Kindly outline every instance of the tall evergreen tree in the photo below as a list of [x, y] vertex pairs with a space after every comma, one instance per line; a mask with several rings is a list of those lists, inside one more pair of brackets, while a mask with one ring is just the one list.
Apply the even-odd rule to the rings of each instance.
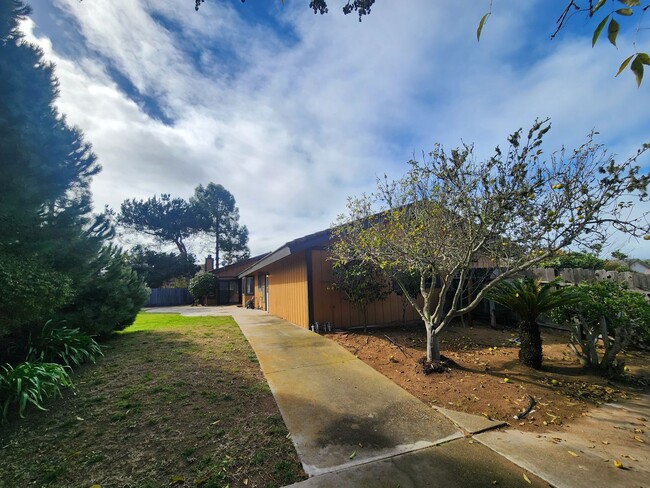
[[213, 236], [215, 245], [215, 263], [217, 267], [233, 263], [239, 260], [248, 258], [250, 254], [248, 247], [248, 230], [246, 226], [239, 224], [239, 210], [236, 204], [234, 196], [220, 184], [211, 183], [204, 187], [200, 184], [196, 189], [191, 201], [201, 219], [201, 226], [203, 230]]
[[[110, 307], [121, 307], [121, 317], [116, 322], [107, 317], [105, 324], [107, 329], [132, 320], [142, 304], [145, 289], [140, 281], [127, 279], [130, 269], [120, 267], [123, 260], [117, 250], [103, 246], [114, 230], [104, 216], [93, 216], [89, 186], [92, 178], [101, 170], [89, 143], [85, 142], [81, 131], [69, 125], [54, 103], [58, 95], [58, 85], [52, 64], [45, 61], [39, 48], [27, 42], [18, 28], [18, 23], [30, 13], [29, 8], [21, 0], [4, 0], [0, 5], [0, 264], [0, 287], [11, 287], [12, 301], [0, 300], [0, 322], [17, 310], [22, 311], [19, 320], [12, 320], [9, 327], [0, 328], [1, 343], [0, 358], [11, 357], [10, 344], [20, 346], [32, 330], [42, 326], [47, 316], [65, 318], [70, 326], [77, 326], [92, 332], [93, 323], [85, 319], [90, 316], [108, 315]], [[131, 298], [132, 306], [124, 299], [108, 305], [106, 295], [88, 299], [88, 292], [100, 281], [112, 280], [106, 287]], [[47, 285], [53, 278], [61, 283], [61, 290], [52, 290]], [[42, 300], [31, 314], [29, 304], [36, 300]], [[76, 323], [70, 322], [75, 314], [84, 317]], [[78, 314], [82, 310], [94, 310], [91, 314]]]
[[128, 199], [121, 204], [121, 211], [118, 217], [118, 222], [128, 229], [151, 236], [162, 242], [170, 242], [176, 245], [181, 256], [187, 259], [188, 253], [185, 243], [186, 239], [199, 230], [200, 225], [195, 208], [182, 198], [173, 198], [168, 194], [162, 194], [158, 197], [154, 196], [146, 200]]

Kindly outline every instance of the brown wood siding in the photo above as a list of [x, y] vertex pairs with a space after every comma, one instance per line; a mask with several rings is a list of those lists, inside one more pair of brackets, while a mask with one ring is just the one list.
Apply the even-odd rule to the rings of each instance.
[[[306, 328], [309, 326], [308, 319], [307, 268], [305, 251], [290, 256], [268, 266], [264, 271], [269, 274], [269, 300], [268, 313], [274, 315]], [[256, 288], [256, 293], [260, 292]]]
[[[332, 289], [332, 268], [328, 251], [320, 250], [312, 250], [313, 296], [314, 308], [313, 313], [314, 321], [321, 323], [328, 321], [336, 328], [346, 328], [364, 325], [363, 316], [357, 308], [350, 305], [339, 291]], [[369, 305], [367, 315], [368, 321], [367, 325], [398, 323], [402, 323], [403, 315], [402, 298], [395, 293], [391, 293], [387, 299]], [[406, 322], [421, 320], [419, 314], [408, 304], [406, 311]]]

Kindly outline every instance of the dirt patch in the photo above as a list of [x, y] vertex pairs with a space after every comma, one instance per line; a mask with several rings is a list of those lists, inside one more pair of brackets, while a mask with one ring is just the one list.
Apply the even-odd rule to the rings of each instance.
[[108, 343], [105, 355], [96, 365], [85, 366], [74, 375], [77, 391], [65, 393], [64, 399], [48, 402], [48, 412], [30, 411], [23, 420], [16, 419], [0, 432], [0, 487], [34, 486], [87, 487], [96, 484], [106, 487], [202, 486], [261, 487], [282, 486], [305, 478], [281, 417], [252, 350], [230, 317], [195, 317], [172, 325], [148, 327], [144, 330], [120, 335]]
[[[515, 332], [491, 329], [488, 325], [469, 327], [454, 325], [441, 335], [442, 352], [453, 366], [445, 373], [424, 375], [418, 360], [425, 356], [426, 338], [423, 327], [376, 329], [367, 332], [339, 333], [327, 335], [362, 360], [427, 404], [484, 416], [509, 423], [513, 427], [527, 431], [561, 430], [565, 425], [581, 417], [591, 406], [634, 397], [645, 389], [650, 375], [650, 354], [631, 350], [623, 355], [630, 369], [629, 382], [615, 382], [587, 373], [580, 365], [568, 345], [569, 334], [561, 331], [543, 331], [544, 349], [544, 366], [540, 372], [519, 364]], [[534, 411], [522, 419], [514, 419], [515, 415], [524, 412], [530, 404], [531, 396], [535, 401]]]

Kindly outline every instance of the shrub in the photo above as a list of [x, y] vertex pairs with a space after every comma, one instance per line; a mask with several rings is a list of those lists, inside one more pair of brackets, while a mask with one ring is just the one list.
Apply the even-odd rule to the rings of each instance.
[[[560, 307], [551, 313], [552, 318], [558, 323], [572, 327], [572, 339], [571, 346], [578, 357], [585, 366], [609, 377], [621, 373], [624, 368], [624, 362], [616, 356], [637, 337], [647, 345], [650, 340], [650, 305], [641, 294], [628, 290], [625, 284], [610, 282], [598, 282], [590, 284], [583, 284], [570, 289], [576, 300], [567, 305]], [[598, 345], [601, 341], [605, 351], [600, 355]]]
[[66, 308], [57, 319], [63, 319], [70, 328], [77, 328], [92, 336], [107, 337], [115, 331], [122, 330], [133, 322], [142, 306], [149, 297], [150, 292], [141, 279], [128, 265], [125, 258], [117, 249], [110, 247], [105, 247], [94, 265], [95, 269], [91, 279], [87, 282], [79, 286], [79, 292], [71, 306]]
[[5, 336], [20, 327], [42, 323], [72, 298], [71, 280], [65, 275], [57, 272], [36, 260], [25, 257], [19, 257], [0, 253], [0, 311], [0, 337]]
[[556, 280], [542, 285], [538, 280], [533, 280], [529, 278], [503, 281], [490, 291], [488, 298], [508, 308], [519, 317], [519, 332], [521, 343], [519, 354], [519, 359], [521, 363], [536, 369], [540, 369], [543, 361], [541, 332], [537, 321], [539, 316], [573, 300], [573, 297], [569, 296], [566, 289], [558, 289]]
[[44, 410], [43, 404], [46, 399], [55, 395], [61, 396], [61, 389], [73, 386], [67, 370], [63, 366], [53, 363], [40, 363], [24, 362], [14, 367], [8, 364], [0, 367], [0, 407], [2, 411], [2, 421], [6, 421], [10, 408], [15, 404], [18, 408], [18, 413], [22, 417], [28, 404], [32, 404], [39, 409]]
[[558, 269], [566, 268], [599, 269], [603, 269], [605, 262], [604, 260], [590, 254], [582, 252], [567, 252], [559, 251], [555, 256], [544, 261], [539, 265], [543, 267]]
[[88, 361], [95, 362], [97, 357], [103, 354], [100, 346], [93, 338], [77, 329], [73, 329], [65, 327], [56, 327], [51, 320], [46, 323], [41, 332], [30, 340], [27, 360], [34, 362], [50, 362], [63, 363], [69, 367], [77, 366]]
[[216, 291], [218, 278], [212, 273], [202, 272], [193, 277], [190, 281], [188, 289], [195, 301], [195, 303], [209, 294]]

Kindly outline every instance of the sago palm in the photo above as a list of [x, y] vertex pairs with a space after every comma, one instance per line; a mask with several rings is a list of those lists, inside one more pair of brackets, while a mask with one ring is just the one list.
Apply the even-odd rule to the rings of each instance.
[[528, 278], [516, 279], [518, 280], [504, 281], [498, 285], [488, 294], [488, 298], [508, 308], [519, 317], [519, 333], [521, 344], [519, 359], [521, 363], [538, 370], [542, 363], [542, 340], [539, 326], [536, 321], [540, 315], [568, 302], [572, 299], [565, 288], [557, 288], [557, 280], [542, 285], [539, 280], [535, 280]]

